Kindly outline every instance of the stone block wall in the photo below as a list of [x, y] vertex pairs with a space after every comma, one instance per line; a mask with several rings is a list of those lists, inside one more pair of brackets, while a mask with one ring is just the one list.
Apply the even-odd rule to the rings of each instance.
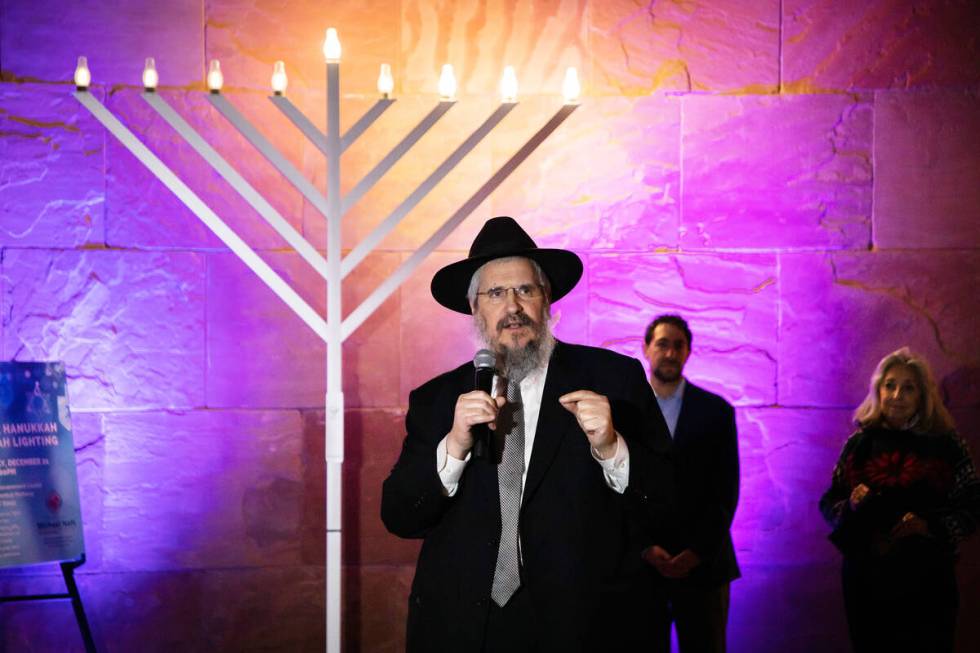
[[[211, 109], [202, 92], [207, 60], [221, 59], [228, 97], [317, 185], [325, 184], [324, 160], [265, 99], [274, 60], [286, 61], [290, 98], [318, 123], [324, 114], [323, 29], [335, 25], [342, 41], [342, 129], [373, 104], [379, 63], [392, 64], [397, 102], [343, 155], [342, 188], [347, 193], [434, 105], [440, 64], [454, 63], [460, 83], [459, 103], [345, 218], [342, 245], [348, 251], [372, 231], [493, 110], [501, 67], [516, 66], [522, 102], [345, 281], [345, 313], [367, 296], [556, 111], [564, 67], [577, 66], [585, 89], [582, 105], [344, 344], [347, 456], [344, 472], [344, 648], [351, 651], [401, 651], [407, 595], [419, 545], [389, 536], [379, 521], [380, 486], [400, 448], [408, 391], [473, 354], [470, 322], [437, 306], [427, 288], [434, 270], [463, 256], [485, 217], [515, 215], [542, 246], [571, 248], [586, 262], [583, 282], [553, 309], [558, 337], [640, 356], [643, 328], [656, 313], [676, 310], [689, 319], [696, 337], [688, 375], [737, 405], [743, 488], [733, 533], [745, 577], [733, 585], [730, 639], [733, 652], [848, 650], [834, 552], [816, 507], [876, 360], [904, 343], [929, 357], [963, 433], [980, 453], [980, 294], [980, 8], [969, 0], [703, 0], [664, 3], [617, 0], [332, 2], [248, 0], [96, 1], [0, 0], [0, 355], [5, 360], [64, 360], [68, 366], [88, 558], [78, 581], [104, 651], [315, 651], [324, 649], [324, 346], [309, 329], [69, 95], [76, 56], [88, 55], [95, 94], [317, 310], [325, 310], [323, 281], [138, 97], [144, 56], [156, 56], [162, 93], [288, 220], [322, 250], [326, 239], [323, 217]], [[81, 651], [67, 605], [0, 605], [0, 651]], [[962, 550], [959, 651], [980, 650], [980, 537]], [[0, 571], [0, 592], [55, 591], [60, 580], [48, 567]]]

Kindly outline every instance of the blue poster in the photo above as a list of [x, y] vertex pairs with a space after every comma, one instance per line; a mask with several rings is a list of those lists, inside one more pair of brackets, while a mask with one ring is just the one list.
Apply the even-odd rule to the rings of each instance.
[[6, 567], [78, 559], [84, 551], [81, 515], [64, 364], [37, 362], [0, 362], [0, 567]]

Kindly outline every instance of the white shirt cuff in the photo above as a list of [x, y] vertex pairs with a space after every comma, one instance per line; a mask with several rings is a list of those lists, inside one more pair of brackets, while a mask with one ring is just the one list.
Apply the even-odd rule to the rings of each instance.
[[591, 454], [601, 467], [607, 484], [611, 489], [620, 494], [624, 493], [629, 483], [629, 451], [625, 440], [617, 432], [616, 450], [615, 455], [607, 459], [600, 459], [594, 449], [590, 448]]
[[472, 452], [468, 452], [465, 459], [461, 460], [449, 455], [448, 450], [448, 435], [441, 440], [436, 449], [436, 469], [443, 487], [444, 495], [450, 497], [454, 496], [458, 488], [458, 484], [467, 463], [471, 459]]

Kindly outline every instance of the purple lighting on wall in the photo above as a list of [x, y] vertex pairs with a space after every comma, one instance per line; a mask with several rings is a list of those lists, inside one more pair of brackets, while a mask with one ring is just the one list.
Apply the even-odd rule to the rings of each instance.
[[[448, 115], [450, 137], [420, 141], [415, 159], [400, 165], [344, 221], [343, 250], [348, 251], [456, 146], [496, 94], [504, 57], [517, 68], [521, 102], [507, 119], [514, 131], [482, 146], [351, 274], [343, 304], [355, 307], [421, 243], [511, 151], [566, 71], [542, 53], [571, 52], [582, 80], [581, 108], [344, 344], [347, 452], [344, 475], [345, 645], [349, 650], [396, 651], [403, 646], [406, 600], [418, 547], [388, 535], [379, 522], [380, 484], [398, 454], [408, 391], [436, 374], [473, 357], [470, 321], [437, 307], [427, 288], [434, 270], [465, 252], [485, 216], [513, 214], [543, 247], [571, 247], [586, 262], [584, 280], [552, 310], [558, 338], [608, 347], [641, 359], [643, 328], [656, 313], [679, 312], [695, 331], [688, 377], [736, 404], [743, 486], [733, 534], [744, 577], [732, 586], [731, 651], [819, 651], [847, 647], [836, 556], [816, 507], [876, 361], [906, 343], [931, 360], [964, 435], [980, 453], [980, 347], [976, 343], [980, 254], [980, 47], [967, 28], [980, 22], [972, 3], [939, 3], [920, 13], [914, 3], [873, 2], [859, 11], [811, 0], [703, 3], [646, 9], [615, 1], [543, 8], [516, 1], [475, 9], [421, 0], [391, 12], [346, 1], [331, 7], [331, 24], [344, 25], [344, 52], [359, 53], [342, 89], [346, 115], [357, 116], [375, 100], [379, 63], [391, 61], [398, 101], [345, 157], [344, 193], [429, 109], [445, 53], [455, 56], [459, 103]], [[226, 92], [316, 185], [323, 187], [324, 163], [265, 98], [274, 61], [286, 61], [289, 97], [303, 108], [322, 106], [322, 10], [233, 2], [123, 3], [117, 7], [0, 0], [0, 345], [5, 360], [64, 360], [68, 368], [88, 558], [78, 577], [89, 616], [109, 650], [323, 650], [323, 441], [324, 351], [322, 342], [70, 97], [76, 56], [88, 52], [94, 93], [221, 215], [317, 310], [324, 313], [325, 283], [139, 100], [146, 57], [154, 56], [162, 94], [297, 229], [323, 249], [325, 231], [315, 210], [236, 134], [224, 128], [204, 96], [204, 62], [220, 58]], [[79, 651], [70, 608], [53, 604], [0, 608], [0, 649]], [[980, 628], [966, 617], [980, 605], [980, 547], [974, 538], [964, 549], [958, 571], [962, 596], [959, 651], [980, 648]], [[37, 570], [0, 572], [0, 593], [45, 590], [58, 578]]]

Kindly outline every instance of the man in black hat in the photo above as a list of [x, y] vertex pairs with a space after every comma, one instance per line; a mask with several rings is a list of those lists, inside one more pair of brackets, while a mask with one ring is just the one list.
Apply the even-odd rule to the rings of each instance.
[[[609, 351], [555, 341], [549, 328], [550, 304], [567, 294], [582, 276], [582, 262], [572, 251], [539, 248], [511, 217], [488, 220], [472, 245], [468, 258], [439, 270], [431, 282], [433, 297], [450, 310], [473, 315], [477, 330], [497, 361], [491, 393], [473, 389], [474, 368], [468, 362], [411, 392], [402, 452], [383, 488], [382, 519], [392, 534], [424, 539], [410, 596], [407, 636], [408, 651], [556, 651], [635, 650], [644, 620], [639, 582], [642, 566], [632, 515], [651, 516], [666, 509], [671, 476], [664, 452], [669, 446], [668, 431], [638, 361]], [[474, 431], [485, 424], [493, 428], [490, 456], [474, 456]]]

